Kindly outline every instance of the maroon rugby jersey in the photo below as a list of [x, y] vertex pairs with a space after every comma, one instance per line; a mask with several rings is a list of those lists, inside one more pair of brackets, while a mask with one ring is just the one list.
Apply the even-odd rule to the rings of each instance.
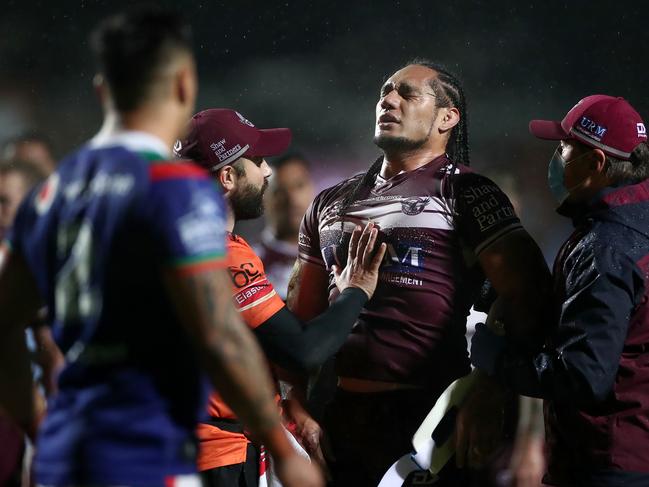
[[339, 214], [342, 200], [360, 179], [359, 175], [321, 192], [308, 209], [302, 222], [299, 239], [299, 259], [330, 270], [330, 302], [337, 293], [333, 280], [332, 265], [345, 263], [350, 235], [355, 225], [373, 221], [380, 226], [379, 241], [387, 243], [387, 252], [380, 269], [379, 283], [372, 299], [366, 304], [352, 332], [336, 357], [336, 373], [341, 376], [404, 383], [440, 390], [470, 370], [465, 337], [466, 317], [484, 279], [477, 262], [477, 255], [486, 247], [508, 233], [522, 228], [508, 197], [491, 181], [460, 165], [451, 176], [451, 161], [444, 155], [415, 170], [401, 173], [388, 180], [378, 177], [373, 189], [364, 188], [342, 218]]

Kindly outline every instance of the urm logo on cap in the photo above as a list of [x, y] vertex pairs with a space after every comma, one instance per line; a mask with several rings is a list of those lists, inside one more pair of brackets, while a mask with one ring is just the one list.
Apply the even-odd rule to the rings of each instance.
[[582, 116], [578, 127], [576, 127], [586, 134], [591, 136], [597, 140], [600, 141], [605, 134], [606, 134], [607, 128], [602, 126], [598, 124], [592, 120], [584, 116]]
[[637, 133], [638, 137], [642, 137], [647, 138], [646, 129], [644, 123], [637, 123], [636, 125], [637, 129]]

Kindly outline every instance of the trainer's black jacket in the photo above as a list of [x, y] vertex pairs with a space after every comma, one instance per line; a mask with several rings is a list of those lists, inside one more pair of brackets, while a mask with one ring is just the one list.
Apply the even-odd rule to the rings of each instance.
[[649, 181], [607, 188], [586, 204], [578, 206], [563, 204], [558, 212], [572, 218], [575, 229], [558, 254], [554, 267], [554, 327], [544, 350], [532, 356], [522, 356], [518, 350], [507, 350], [499, 367], [498, 375], [518, 392], [546, 399], [546, 430], [549, 459], [549, 483], [559, 485], [649, 486], [649, 288]]

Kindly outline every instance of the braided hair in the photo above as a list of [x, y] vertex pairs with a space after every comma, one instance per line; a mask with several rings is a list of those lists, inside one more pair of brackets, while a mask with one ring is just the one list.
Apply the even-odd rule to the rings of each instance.
[[458, 123], [451, 131], [451, 137], [447, 146], [447, 152], [450, 158], [455, 164], [470, 165], [468, 134], [468, 127], [467, 106], [463, 88], [459, 78], [441, 64], [417, 57], [406, 65], [418, 65], [426, 67], [437, 72], [438, 76], [431, 81], [431, 86], [437, 98], [436, 108], [443, 108], [453, 107], [457, 108], [460, 114], [460, 119]]
[[[457, 76], [441, 64], [417, 57], [403, 66], [418, 65], [426, 67], [437, 72], [438, 76], [431, 81], [431, 86], [436, 96], [436, 108], [453, 107], [457, 108], [460, 114], [460, 119], [458, 123], [452, 130], [447, 149], [450, 159], [454, 162], [449, 174], [454, 174], [457, 164], [470, 165], [469, 153], [468, 132], [467, 110], [463, 87]], [[342, 217], [359, 196], [362, 190], [373, 186], [382, 166], [383, 158], [381, 155], [353, 185], [342, 200], [338, 213], [341, 218], [341, 231], [343, 224]]]

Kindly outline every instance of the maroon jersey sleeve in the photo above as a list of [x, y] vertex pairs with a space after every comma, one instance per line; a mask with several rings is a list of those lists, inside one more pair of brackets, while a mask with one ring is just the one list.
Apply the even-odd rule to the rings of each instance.
[[318, 228], [319, 214], [319, 208], [323, 193], [320, 193], [309, 206], [302, 220], [299, 231], [298, 252], [298, 258], [303, 261], [309, 262], [320, 266], [325, 267], [320, 246], [320, 240]]
[[494, 182], [483, 176], [473, 173], [463, 173], [455, 176], [453, 184], [454, 196], [456, 200], [456, 228], [461, 238], [474, 252], [476, 256], [490, 245], [509, 233], [523, 227], [508, 197]]

